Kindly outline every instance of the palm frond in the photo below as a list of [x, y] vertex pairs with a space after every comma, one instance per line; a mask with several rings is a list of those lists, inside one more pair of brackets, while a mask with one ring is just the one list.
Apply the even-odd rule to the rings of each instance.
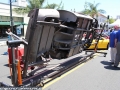
[[99, 7], [100, 3], [97, 3], [97, 4], [94, 2], [95, 3], [85, 2], [85, 9], [83, 11], [84, 14], [87, 14], [93, 17], [96, 15], [97, 17], [98, 13], [100, 13], [104, 14], [106, 12], [103, 10], [102, 9], [98, 10], [98, 5]]
[[98, 3], [94, 6], [97, 8], [100, 4], [101, 3]]
[[38, 8], [42, 8], [43, 4], [45, 1], [46, 0], [28, 0], [28, 5], [25, 7], [15, 8], [12, 10], [18, 14], [26, 14], [33, 9]]
[[84, 14], [89, 15], [90, 14], [90, 10], [88, 9], [86, 9], [81, 12]]
[[58, 5], [54, 3], [52, 4], [47, 4], [47, 6], [43, 7], [47, 9], [49, 8], [50, 9], [55, 9]]
[[64, 8], [64, 4], [63, 4], [60, 9], [63, 10]]
[[57, 9], [61, 10], [64, 9], [64, 4], [61, 2], [63, 1], [61, 1], [57, 8]]
[[52, 4], [47, 4], [44, 8], [43, 5], [45, 1], [46, 0], [27, 0], [28, 2], [28, 3], [27, 7], [15, 8], [14, 11], [15, 12], [18, 14], [26, 14], [30, 11], [36, 8], [43, 8], [56, 9], [61, 8], [62, 10], [63, 6], [60, 5], [62, 5], [62, 1], [59, 5], [54, 3]]
[[29, 12], [31, 10], [27, 7], [23, 7], [19, 8], [15, 8], [12, 10], [18, 14], [23, 14], [23, 15]]
[[105, 14], [107, 12], [105, 10], [99, 9], [98, 12], [102, 14]]
[[40, 8], [42, 7], [44, 2], [46, 1], [44, 0], [28, 0], [29, 6], [31, 9]]

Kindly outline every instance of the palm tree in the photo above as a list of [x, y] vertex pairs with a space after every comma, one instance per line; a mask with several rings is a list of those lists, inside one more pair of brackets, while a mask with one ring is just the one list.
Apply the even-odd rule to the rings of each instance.
[[54, 3], [52, 4], [47, 4], [47, 6], [43, 7], [43, 5], [45, 1], [46, 0], [28, 0], [28, 5], [25, 7], [15, 8], [12, 10], [18, 14], [26, 14], [32, 10], [32, 9], [39, 8], [49, 8], [54, 9], [58, 7], [59, 8], [61, 8], [61, 3], [58, 5]]
[[47, 2], [47, 5], [43, 8], [48, 9], [55, 9], [58, 5], [54, 3], [52, 4], [48, 4]]
[[112, 17], [110, 17], [107, 22], [109, 22], [110, 25], [112, 23], [115, 22], [115, 19]]
[[62, 5], [62, 0], [59, 5], [54, 3], [52, 4], [48, 4], [47, 2], [47, 5], [43, 8], [47, 8], [56, 9], [64, 9], [64, 5]]
[[101, 9], [97, 10], [99, 9], [97, 9], [100, 4], [101, 3], [97, 3], [97, 4], [94, 2], [95, 3], [85, 2], [85, 6], [84, 4], [85, 10], [82, 11], [83, 14], [85, 14], [89, 15], [94, 18], [95, 14], [97, 17], [99, 13], [103, 14], [106, 13], [105, 10]]
[[28, 0], [28, 5], [26, 7], [14, 8], [13, 11], [14, 11], [18, 14], [25, 14], [32, 10], [32, 9], [37, 8], [42, 8], [43, 4], [45, 1], [46, 0]]
[[63, 5], [62, 0], [59, 5], [58, 4], [57, 9], [62, 10], [64, 9], [64, 3]]

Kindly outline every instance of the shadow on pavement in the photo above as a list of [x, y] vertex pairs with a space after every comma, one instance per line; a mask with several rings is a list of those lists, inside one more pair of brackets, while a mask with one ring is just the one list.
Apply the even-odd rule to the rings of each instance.
[[9, 64], [4, 64], [4, 66], [9, 67]]
[[110, 66], [104, 66], [104, 68], [112, 70], [120, 70], [120, 67], [114, 68], [116, 67]]
[[111, 62], [105, 61], [101, 61], [102, 64], [107, 65], [112, 65]]
[[11, 76], [7, 76], [7, 78], [11, 79]]
[[120, 70], [120, 67], [115, 68], [111, 62], [105, 61], [101, 61], [102, 64], [107, 65], [103, 67], [106, 69], [115, 70]]

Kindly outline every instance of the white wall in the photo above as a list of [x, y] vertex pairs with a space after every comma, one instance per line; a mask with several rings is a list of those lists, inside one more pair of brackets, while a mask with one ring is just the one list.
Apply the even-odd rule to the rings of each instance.
[[106, 23], [107, 21], [107, 17], [106, 17], [101, 14], [99, 14], [98, 17], [94, 16], [94, 19], [95, 17], [98, 21], [99, 27], [101, 23]]
[[27, 5], [27, 0], [16, 0], [18, 1], [11, 3], [14, 5], [26, 7]]
[[98, 16], [99, 25], [101, 23], [106, 23], [107, 19], [107, 17], [102, 16]]
[[[24, 23], [27, 23], [28, 25], [29, 17], [25, 16], [24, 19]], [[27, 25], [24, 25], [24, 37], [26, 35]]]
[[[0, 3], [0, 15], [6, 16], [10, 16], [10, 6], [11, 5], [7, 4]], [[24, 15], [20, 15], [15, 13], [16, 12], [12, 12], [13, 16], [20, 17], [24, 17]], [[12, 8], [18, 8], [20, 6], [12, 6]]]
[[[3, 16], [10, 16], [10, 5], [8, 4], [0, 3], [0, 15]], [[23, 17], [24, 21], [24, 23], [26, 23], [27, 24], [29, 20], [29, 16], [28, 18], [26, 13], [26, 15], [22, 15], [16, 14], [13, 10], [12, 15], [12, 16], [17, 17]], [[24, 36], [25, 36], [27, 28], [27, 25], [25, 25], [24, 28]], [[12, 5], [12, 8], [18, 8], [19, 6]]]

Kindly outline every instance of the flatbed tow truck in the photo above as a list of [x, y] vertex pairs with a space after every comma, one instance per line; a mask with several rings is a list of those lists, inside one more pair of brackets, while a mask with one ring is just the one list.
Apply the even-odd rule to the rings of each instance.
[[[105, 25], [106, 24], [101, 24], [100, 28], [98, 28], [98, 21], [95, 19], [89, 16], [83, 15], [76, 13], [64, 10], [46, 9], [33, 9], [28, 15], [28, 17], [30, 17], [26, 33], [25, 39], [22, 39], [16, 35], [12, 33], [7, 33], [7, 34], [12, 36], [15, 40], [9, 41], [7, 41], [7, 45], [9, 46], [8, 50], [9, 54], [9, 64], [11, 79], [12, 85], [8, 85], [3, 82], [0, 82], [0, 86], [3, 87], [42, 87], [47, 83], [56, 78], [80, 64], [87, 61], [88, 59], [93, 57], [95, 53], [98, 53], [97, 49], [97, 45], [104, 29]], [[95, 46], [95, 50], [91, 51], [89, 50], [85, 50], [86, 54], [83, 55], [81, 50], [83, 50], [89, 48], [92, 43], [93, 39], [97, 40], [96, 41]], [[86, 32], [86, 36], [84, 40], [82, 40], [84, 32], [85, 34]], [[18, 47], [23, 43], [24, 47], [25, 48], [22, 48]], [[98, 35], [97, 31], [98, 29], [102, 31]], [[100, 52], [98, 52], [104, 54], [105, 57], [107, 53]], [[89, 53], [87, 55], [87, 52], [91, 52]], [[89, 36], [92, 35], [91, 37]]]

